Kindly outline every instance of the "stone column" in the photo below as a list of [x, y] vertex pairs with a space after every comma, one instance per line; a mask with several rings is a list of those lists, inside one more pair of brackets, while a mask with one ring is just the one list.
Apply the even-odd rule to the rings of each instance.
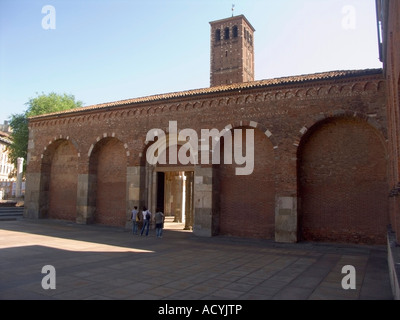
[[[153, 214], [153, 218], [156, 209], [157, 181], [157, 173], [155, 169], [155, 166], [147, 164], [144, 168], [145, 171], [144, 178], [145, 181], [143, 187], [143, 197], [144, 201], [143, 201], [142, 205], [146, 206]], [[152, 217], [152, 224], [149, 225], [152, 230], [154, 227], [154, 221]], [[139, 207], [139, 211], [142, 211], [142, 207]]]
[[27, 171], [25, 175], [26, 179], [25, 191], [24, 204], [24, 218], [35, 219], [39, 219], [40, 197], [41, 178], [40, 165], [41, 159], [37, 156], [33, 156], [32, 153], [34, 151], [35, 147], [33, 131], [29, 129], [28, 151], [27, 156]]
[[20, 198], [22, 195], [22, 184], [23, 168], [24, 158], [18, 158], [17, 161], [17, 172], [16, 191], [16, 198]]
[[214, 235], [213, 228], [213, 212], [214, 208], [213, 189], [213, 167], [204, 167], [196, 166], [194, 174], [194, 209], [195, 207], [194, 218], [193, 231], [195, 235], [200, 236], [207, 237], [211, 237]]
[[183, 179], [180, 172], [176, 172], [174, 179], [174, 191], [173, 195], [174, 199], [174, 204], [175, 220], [180, 223], [184, 222], [183, 221], [182, 202], [183, 204]]
[[148, 169], [147, 174], [147, 200], [145, 206], [153, 213], [154, 213], [156, 209], [156, 205], [157, 185], [157, 173], [154, 166], [150, 166], [146, 169]]
[[192, 172], [187, 172], [185, 173], [186, 179], [186, 183], [185, 181], [186, 186], [186, 190], [185, 197], [186, 197], [185, 202], [185, 230], [191, 230], [193, 227], [193, 181], [194, 173]]
[[297, 191], [298, 187], [297, 175], [298, 173], [297, 166], [298, 162], [296, 154], [296, 149], [287, 150], [283, 148], [278, 148], [276, 156], [280, 159], [279, 165], [276, 166], [276, 189], [277, 191], [275, 199], [275, 241], [283, 243], [295, 243], [298, 239], [298, 195]]
[[285, 243], [293, 243], [297, 242], [297, 230], [298, 226], [297, 219], [298, 221], [297, 210], [297, 197], [283, 196], [276, 196], [275, 221], [275, 241]]
[[131, 228], [133, 222], [128, 222], [128, 218], [129, 219], [134, 206], [137, 206], [139, 211], [141, 210], [140, 205], [140, 193], [141, 171], [141, 166], [134, 166], [132, 167], [128, 167], [127, 170], [127, 219], [126, 228]]
[[39, 219], [40, 194], [41, 173], [26, 173], [26, 189], [24, 203], [24, 218], [35, 219]]
[[77, 199], [77, 213], [76, 224], [90, 224], [94, 222], [94, 215], [96, 207], [96, 178], [97, 178], [95, 174], [78, 174]]

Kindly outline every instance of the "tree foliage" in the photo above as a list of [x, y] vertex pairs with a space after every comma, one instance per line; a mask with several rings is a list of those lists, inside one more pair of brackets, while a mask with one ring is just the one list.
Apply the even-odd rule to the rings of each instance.
[[32, 98], [25, 104], [29, 106], [25, 114], [28, 117], [36, 116], [50, 113], [59, 112], [75, 108], [83, 106], [81, 101], [75, 101], [75, 96], [65, 94], [61, 95], [54, 93], [47, 94], [49, 95], [42, 94], [35, 98]]
[[62, 95], [53, 92], [47, 95], [43, 93], [34, 98], [32, 98], [24, 105], [28, 106], [25, 112], [20, 114], [13, 114], [9, 122], [12, 129], [11, 137], [12, 139], [12, 144], [8, 147], [10, 160], [16, 167], [18, 158], [21, 157], [25, 159], [24, 163], [26, 165], [29, 136], [29, 131], [28, 127], [29, 121], [29, 117], [36, 116], [78, 108], [82, 106], [82, 101], [76, 101], [73, 95], [62, 94]]

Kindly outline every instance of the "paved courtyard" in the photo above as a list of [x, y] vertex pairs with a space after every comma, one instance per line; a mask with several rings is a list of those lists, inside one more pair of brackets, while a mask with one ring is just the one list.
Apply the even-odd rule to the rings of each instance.
[[[351, 299], [392, 300], [388, 272], [386, 246], [360, 246], [306, 243], [294, 244], [279, 244], [271, 241], [242, 239], [224, 237], [200, 238], [187, 231], [183, 231], [180, 224], [167, 223], [163, 239], [157, 238], [153, 229], [148, 237], [133, 236], [129, 231], [118, 228], [93, 225], [80, 225], [60, 221], [19, 219], [15, 221], [0, 221], [0, 300], [55, 299], [67, 300], [86, 299], [181, 300], [229, 300], [237, 302], [243, 300], [343, 300]], [[356, 290], [346, 290], [342, 289], [342, 279], [347, 275], [341, 273], [345, 265], [354, 266], [356, 271]], [[41, 283], [51, 283], [46, 272], [42, 273], [42, 267], [52, 265], [55, 270], [55, 289], [44, 290]]]

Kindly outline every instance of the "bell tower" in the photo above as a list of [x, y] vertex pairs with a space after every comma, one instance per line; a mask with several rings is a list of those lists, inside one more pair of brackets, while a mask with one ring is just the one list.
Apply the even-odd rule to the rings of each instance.
[[210, 22], [211, 28], [211, 65], [210, 86], [226, 85], [234, 83], [238, 83], [254, 81], [254, 34], [255, 30], [243, 14], [229, 18]]

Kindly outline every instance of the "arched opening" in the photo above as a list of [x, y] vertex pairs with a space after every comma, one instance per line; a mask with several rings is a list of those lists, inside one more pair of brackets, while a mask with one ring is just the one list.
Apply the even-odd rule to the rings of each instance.
[[298, 153], [299, 211], [299, 223], [300, 239], [307, 241], [324, 241], [352, 243], [385, 244], [388, 220], [386, 151], [380, 133], [365, 121], [353, 118], [332, 118], [314, 126], [303, 138]]
[[224, 40], [229, 40], [230, 38], [230, 31], [228, 27], [224, 29]]
[[234, 26], [232, 31], [233, 33], [233, 38], [237, 38], [238, 36], [238, 27], [236, 26]]
[[41, 181], [40, 217], [45, 218], [75, 221], [76, 217], [78, 164], [78, 156], [77, 151], [72, 143], [67, 140], [61, 139], [52, 143], [47, 149], [43, 156], [42, 162]]
[[[219, 145], [221, 153], [220, 164], [216, 166], [218, 183], [214, 186], [219, 197], [219, 234], [238, 237], [266, 239], [275, 239], [275, 159], [273, 146], [264, 133], [256, 129], [248, 127], [243, 127], [230, 130], [232, 139], [222, 138]], [[237, 167], [243, 168], [246, 164], [238, 165], [238, 159], [235, 159], [238, 154], [245, 155], [248, 161], [252, 160], [253, 164], [252, 169], [244, 175], [238, 175]], [[229, 164], [229, 159], [225, 158], [226, 153], [230, 153], [230, 148], [226, 148], [226, 143], [231, 144], [231, 150], [233, 155], [232, 164]], [[235, 140], [235, 136], [239, 138], [241, 134], [241, 139]]]
[[187, 230], [192, 230], [194, 221], [194, 205], [193, 201], [194, 191], [194, 166], [195, 160], [193, 156], [195, 150], [189, 149], [183, 153], [185, 141], [179, 141], [177, 136], [172, 137], [172, 139], [170, 134], [159, 139], [148, 147], [146, 152], [150, 152], [149, 160], [153, 167], [147, 166], [147, 179], [150, 181], [147, 199], [150, 207], [154, 211], [157, 207], [162, 210], [168, 222], [174, 222], [173, 229], [179, 228]]
[[94, 217], [94, 223], [112, 226], [124, 226], [127, 220], [126, 203], [126, 184], [127, 162], [125, 149], [121, 141], [115, 138], [104, 138], [96, 144], [91, 154], [89, 167], [90, 181], [90, 192], [89, 199], [95, 208]]
[[221, 40], [221, 30], [219, 29], [218, 28], [215, 32], [215, 39], [217, 42]]

